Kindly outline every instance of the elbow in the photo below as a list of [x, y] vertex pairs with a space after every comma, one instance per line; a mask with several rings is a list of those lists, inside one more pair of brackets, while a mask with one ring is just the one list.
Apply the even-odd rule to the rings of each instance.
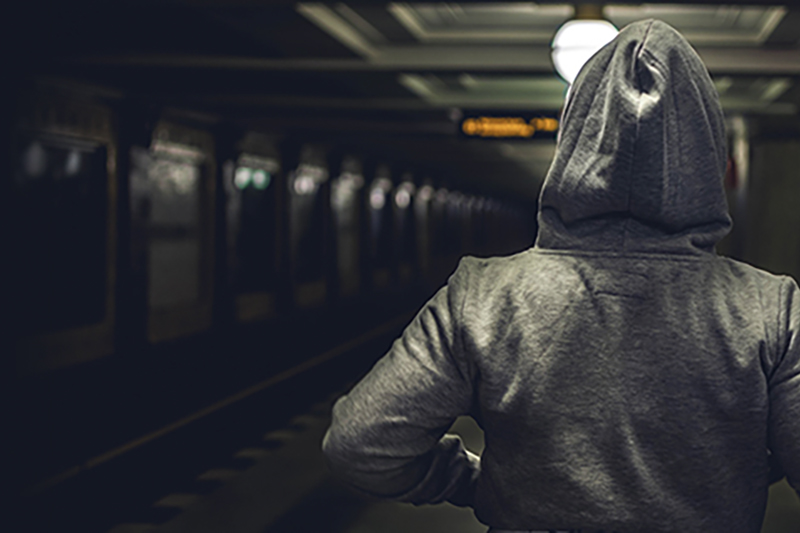
[[370, 435], [369, 426], [346, 410], [347, 397], [343, 397], [334, 406], [331, 423], [322, 441], [322, 453], [331, 472], [339, 479], [352, 484], [360, 477], [359, 471], [370, 470], [364, 466], [370, 464], [366, 451], [369, 447]]
[[347, 473], [352, 470], [353, 465], [358, 463], [357, 453], [353, 442], [334, 426], [328, 429], [322, 441], [322, 451], [330, 470], [335, 474], [340, 477], [346, 476]]
[[359, 492], [378, 497], [390, 497], [403, 491], [407, 483], [402, 470], [397, 468], [396, 460], [374, 454], [374, 448], [360, 439], [358, 435], [349, 433], [334, 424], [327, 432], [322, 442], [322, 451], [329, 469], [336, 479]]

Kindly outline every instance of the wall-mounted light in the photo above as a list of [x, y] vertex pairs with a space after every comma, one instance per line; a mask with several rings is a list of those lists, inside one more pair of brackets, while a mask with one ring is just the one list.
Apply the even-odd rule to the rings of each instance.
[[576, 8], [576, 17], [562, 25], [555, 34], [551, 46], [551, 56], [555, 67], [559, 75], [569, 84], [573, 83], [583, 65], [599, 50], [614, 38], [618, 33], [617, 27], [602, 18], [602, 6], [591, 4], [579, 4]]
[[252, 173], [252, 169], [247, 167], [238, 167], [235, 172], [234, 179], [234, 183], [238, 189], [243, 189], [247, 187], [251, 180]]
[[[376, 211], [383, 209], [386, 204], [387, 195], [390, 194], [392, 187], [391, 181], [385, 177], [381, 177], [375, 179], [370, 189], [369, 196], [369, 203], [371, 208]], [[388, 173], [388, 169], [385, 167], [378, 172], [384, 173]]]
[[327, 168], [311, 163], [301, 163], [293, 173], [290, 178], [290, 183], [292, 183], [292, 189], [296, 195], [301, 196], [315, 194], [320, 185], [328, 179], [328, 172]]
[[395, 203], [398, 208], [403, 209], [407, 208], [410, 205], [415, 188], [414, 184], [410, 181], [405, 181], [396, 189], [394, 197]]
[[369, 200], [370, 205], [372, 209], [378, 211], [384, 208], [385, 202], [385, 192], [380, 188], [376, 187], [370, 191]]
[[258, 169], [253, 172], [252, 177], [252, 182], [256, 189], [263, 190], [267, 188], [271, 180], [271, 177], [269, 173], [261, 169]]

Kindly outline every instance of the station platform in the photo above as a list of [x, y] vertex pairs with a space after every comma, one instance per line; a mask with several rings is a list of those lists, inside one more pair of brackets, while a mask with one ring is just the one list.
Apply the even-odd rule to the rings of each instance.
[[[217, 490], [205, 495], [186, 493], [167, 494], [153, 505], [157, 507], [170, 507], [180, 509], [174, 518], [162, 524], [126, 523], [116, 525], [108, 533], [286, 533], [309, 532], [352, 533], [432, 533], [437, 532], [484, 533], [489, 529], [475, 518], [471, 509], [455, 507], [449, 504], [425, 506], [375, 500], [357, 494], [338, 483], [327, 469], [319, 446], [330, 421], [330, 410], [339, 392], [316, 404], [308, 412], [293, 419], [287, 428], [266, 433], [263, 437], [263, 446], [241, 449], [234, 455], [256, 459], [247, 470], [211, 469], [200, 475], [197, 479], [216, 479], [224, 482]], [[785, 480], [771, 487], [769, 503], [762, 533], [797, 533], [800, 522], [800, 502]], [[463, 417], [457, 420], [449, 432], [460, 435], [469, 449], [479, 454], [483, 448], [483, 433], [471, 418]]]

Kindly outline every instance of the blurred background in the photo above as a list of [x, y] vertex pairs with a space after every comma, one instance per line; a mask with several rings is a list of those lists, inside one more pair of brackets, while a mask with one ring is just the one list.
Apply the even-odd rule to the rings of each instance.
[[[10, 118], [5, 129], [9, 210], [10, 318], [13, 351], [16, 464], [12, 471], [21, 531], [234, 532], [329, 531], [341, 532], [486, 531], [468, 509], [375, 502], [349, 492], [330, 478], [318, 449], [332, 405], [386, 350], [423, 302], [442, 285], [463, 255], [506, 255], [528, 248], [535, 240], [537, 197], [554, 150], [575, 47], [590, 55], [592, 43], [553, 42], [558, 30], [579, 20], [619, 29], [636, 20], [657, 17], [681, 31], [704, 59], [726, 113], [729, 162], [724, 182], [735, 227], [718, 252], [800, 280], [800, 7], [763, 1], [569, 3], [559, 2], [296, 2], [285, 0], [76, 0], [65, 3], [25, 2], [7, 8]], [[763, 532], [798, 532], [800, 503], [785, 481], [772, 486]], [[475, 452], [483, 447], [480, 430], [466, 417], [453, 426]]]

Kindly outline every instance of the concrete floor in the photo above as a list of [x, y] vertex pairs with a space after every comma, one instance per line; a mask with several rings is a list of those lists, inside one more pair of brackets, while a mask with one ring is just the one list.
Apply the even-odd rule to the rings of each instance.
[[[361, 533], [391, 533], [456, 531], [460, 533], [485, 533], [488, 528], [476, 520], [471, 510], [450, 505], [420, 506], [374, 500], [357, 495], [338, 484], [328, 473], [319, 449], [320, 443], [328, 424], [333, 397], [315, 406], [312, 412], [292, 420], [292, 430], [274, 432], [264, 435], [265, 447], [240, 450], [236, 455], [251, 457], [257, 461], [244, 471], [211, 470], [200, 477], [221, 479], [225, 483], [217, 490], [205, 495], [179, 494], [166, 495], [154, 505], [180, 507], [183, 511], [164, 525], [120, 524], [109, 533], [296, 533], [300, 532]], [[769, 503], [762, 533], [798, 533], [800, 529], [800, 501], [785, 481], [771, 487]], [[459, 418], [451, 431], [460, 434], [468, 448], [479, 453], [483, 447], [483, 433], [470, 418]]]

